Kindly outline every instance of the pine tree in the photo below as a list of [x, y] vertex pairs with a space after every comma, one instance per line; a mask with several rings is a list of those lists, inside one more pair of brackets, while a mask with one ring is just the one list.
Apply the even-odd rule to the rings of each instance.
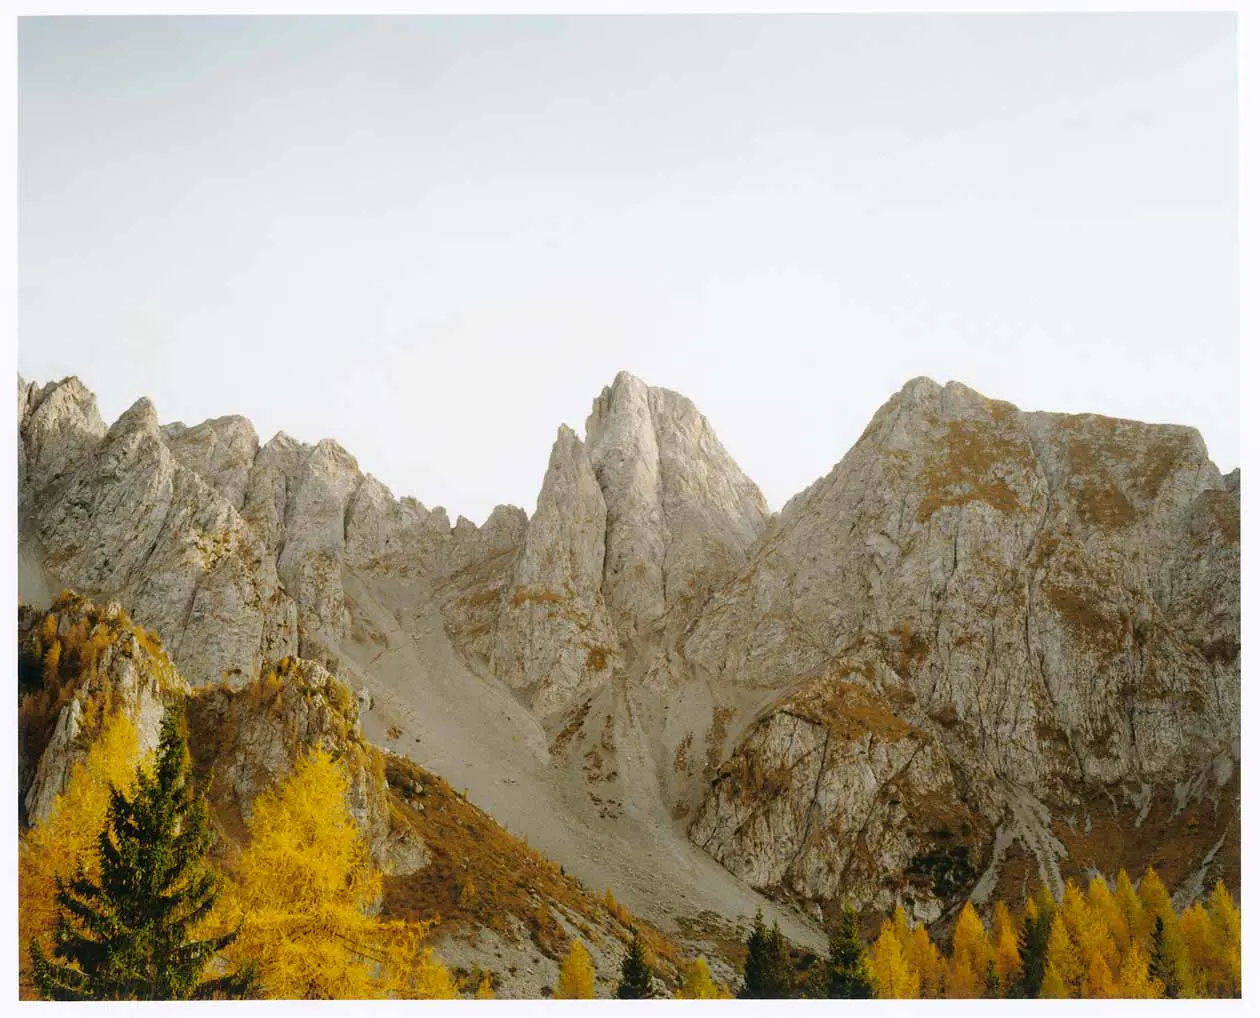
[[574, 939], [560, 969], [558, 985], [555, 997], [559, 999], [592, 999], [594, 995], [594, 968], [589, 954], [578, 939]]
[[1163, 984], [1166, 996], [1176, 999], [1179, 995], [1179, 981], [1174, 962], [1168, 945], [1163, 916], [1157, 914], [1152, 933], [1152, 946], [1148, 974], [1151, 980], [1157, 980]]
[[[97, 834], [105, 827], [112, 786], [130, 792], [139, 758], [138, 732], [128, 716], [119, 710], [107, 719], [84, 759], [72, 766], [64, 791], [56, 797], [48, 817], [20, 838], [18, 858], [19, 912], [19, 944], [28, 944], [35, 938], [44, 952], [50, 951], [57, 914], [57, 879], [69, 880], [81, 868], [90, 880], [99, 877], [95, 847]], [[28, 962], [21, 973], [20, 992], [25, 999], [34, 994]]]
[[1039, 996], [1044, 978], [1051, 924], [1053, 917], [1048, 909], [1042, 908], [1026, 915], [1019, 939], [1019, 952], [1022, 976], [1016, 987], [1020, 996], [1031, 998]]
[[776, 923], [772, 929], [766, 929], [760, 909], [756, 916], [753, 930], [748, 938], [743, 983], [738, 995], [742, 999], [789, 999], [792, 995], [792, 985], [790, 959], [786, 941]]
[[829, 947], [827, 996], [834, 999], [870, 999], [873, 995], [873, 987], [870, 976], [866, 952], [858, 931], [856, 913], [847, 906], [843, 912], [837, 929], [829, 936]]
[[999, 997], [1001, 993], [1001, 984], [995, 960], [991, 957], [987, 966], [983, 995], [985, 998], [994, 999]]
[[201, 975], [217, 954], [237, 937], [236, 930], [197, 939], [219, 895], [218, 881], [202, 862], [212, 840], [205, 798], [193, 792], [186, 741], [173, 711], [164, 717], [155, 772], [138, 771], [133, 796], [112, 789], [106, 825], [98, 838], [99, 878], [94, 880], [81, 871], [69, 882], [57, 879], [59, 914], [53, 936], [53, 960], [47, 958], [35, 940], [30, 945], [35, 985], [42, 996], [60, 1000], [183, 1000], [216, 997], [240, 998], [253, 990], [253, 967], [249, 964], [232, 974], [203, 980]]
[[637, 929], [633, 933], [633, 939], [629, 950], [622, 963], [621, 978], [616, 990], [616, 996], [620, 999], [649, 999], [652, 995], [652, 974], [647, 962], [644, 948]]

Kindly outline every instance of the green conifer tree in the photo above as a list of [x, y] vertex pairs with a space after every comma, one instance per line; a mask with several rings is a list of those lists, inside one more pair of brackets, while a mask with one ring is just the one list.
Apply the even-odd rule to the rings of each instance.
[[1000, 989], [1001, 985], [995, 961], [992, 958], [988, 961], [984, 986], [984, 998], [998, 998], [1000, 995]]
[[1151, 941], [1151, 954], [1148, 969], [1150, 979], [1162, 982], [1165, 990], [1165, 995], [1170, 998], [1179, 998], [1179, 983], [1175, 963], [1168, 950], [1167, 937], [1162, 916], [1157, 916], [1153, 927]]
[[856, 915], [851, 908], [845, 907], [837, 929], [830, 935], [828, 964], [829, 976], [827, 997], [839, 999], [870, 999], [875, 995], [866, 960], [866, 951], [859, 934]]
[[1037, 998], [1040, 994], [1045, 972], [1047, 953], [1053, 914], [1048, 907], [1040, 907], [1035, 916], [1026, 916], [1019, 938], [1019, 952], [1022, 974], [1020, 979], [1013, 985], [1014, 995], [1029, 998]]
[[177, 1000], [244, 997], [254, 991], [254, 967], [204, 980], [201, 976], [216, 954], [235, 939], [236, 932], [194, 940], [197, 927], [210, 913], [219, 891], [216, 876], [204, 867], [203, 858], [212, 841], [205, 799], [193, 791], [186, 742], [180, 728], [182, 720], [169, 711], [163, 723], [155, 773], [139, 770], [132, 799], [113, 788], [106, 825], [99, 837], [100, 881], [90, 880], [81, 872], [68, 882], [58, 881], [59, 914], [53, 937], [53, 960], [46, 957], [34, 940], [30, 946], [35, 985], [42, 997], [59, 1000]]
[[616, 996], [620, 999], [649, 999], [652, 995], [652, 972], [647, 963], [644, 949], [637, 929], [634, 929], [630, 948], [622, 963], [621, 978], [616, 990]]
[[787, 999], [792, 997], [792, 982], [791, 963], [786, 941], [776, 923], [772, 929], [766, 928], [760, 909], [756, 916], [754, 927], [747, 941], [748, 952], [745, 962], [743, 984], [737, 996], [746, 999]]

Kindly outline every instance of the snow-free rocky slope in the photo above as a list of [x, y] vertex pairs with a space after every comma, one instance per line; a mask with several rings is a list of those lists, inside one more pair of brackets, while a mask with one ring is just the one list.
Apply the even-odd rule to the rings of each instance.
[[1218, 876], [1237, 887], [1239, 862], [1239, 479], [1220, 475], [1195, 430], [1099, 417], [1024, 412], [958, 385], [914, 379], [886, 403], [845, 458], [774, 517], [690, 400], [622, 373], [595, 401], [583, 437], [561, 426], [532, 513], [501, 505], [481, 527], [392, 494], [331, 439], [309, 447], [280, 433], [263, 445], [242, 417], [164, 426], [144, 398], [107, 429], [80, 381], [19, 385], [20, 594], [36, 602], [65, 587], [120, 601], [139, 623], [157, 630], [190, 683], [244, 683], [287, 654], [317, 662], [363, 693], [365, 735], [422, 763], [592, 886], [605, 887], [664, 926], [701, 937], [764, 906], [799, 943], [821, 947], [820, 919], [843, 899], [877, 910], [902, 900], [922, 920], [946, 919], [968, 895], [982, 905], [1073, 874], [1153, 864], [1186, 896]]

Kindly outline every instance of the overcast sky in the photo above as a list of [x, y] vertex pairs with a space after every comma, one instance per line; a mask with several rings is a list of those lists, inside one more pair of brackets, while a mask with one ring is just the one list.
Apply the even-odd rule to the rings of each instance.
[[878, 406], [913, 375], [956, 380], [1029, 409], [1095, 412], [1199, 427], [1217, 464], [1228, 471], [1239, 458], [1236, 79], [1233, 16], [1199, 14], [522, 19], [23, 19], [19, 32], [19, 370], [39, 382], [76, 373], [95, 391], [107, 422], [148, 394], [165, 422], [244, 413], [265, 440], [280, 428], [306, 442], [333, 436], [394, 491], [481, 521], [499, 501], [533, 508], [557, 425], [582, 429], [591, 401], [621, 368], [692, 397], [774, 508], [830, 468], [854, 442]]

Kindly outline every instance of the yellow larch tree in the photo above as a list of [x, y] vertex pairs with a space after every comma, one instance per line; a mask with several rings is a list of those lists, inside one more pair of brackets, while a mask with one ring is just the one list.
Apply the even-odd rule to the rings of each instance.
[[1086, 900], [1075, 881], [1070, 878], [1065, 881], [1063, 894], [1059, 906], [1059, 913], [1062, 917], [1070, 936], [1079, 945], [1081, 934], [1087, 923], [1089, 915], [1089, 907]]
[[1142, 941], [1154, 950], [1154, 946], [1149, 939], [1153, 932], [1156, 920], [1162, 920], [1161, 936], [1165, 964], [1170, 974], [1170, 984], [1165, 987], [1166, 993], [1182, 997], [1194, 995], [1196, 980], [1191, 965], [1178, 915], [1165, 886], [1153, 868], [1148, 867], [1138, 886], [1139, 896], [1143, 904], [1145, 923], [1148, 930], [1147, 938]]
[[1047, 962], [1039, 996], [1044, 999], [1066, 999], [1072, 996], [1070, 989], [1053, 962]]
[[1086, 896], [1080, 902], [1073, 896], [1068, 907], [1069, 897], [1065, 890], [1064, 918], [1076, 944], [1083, 967], [1079, 994], [1084, 998], [1107, 998], [1115, 996], [1120, 957], [1111, 929], [1109, 918], [1113, 910], [1110, 892], [1102, 878], [1097, 877], [1090, 883]]
[[1189, 987], [1182, 987], [1182, 995], [1198, 997], [1215, 995], [1219, 969], [1218, 960], [1221, 954], [1217, 936], [1207, 911], [1201, 902], [1196, 901], [1181, 913], [1179, 924], [1182, 939], [1188, 956], [1192, 979]]
[[999, 979], [1000, 992], [1005, 995], [1023, 970], [1019, 954], [1018, 937], [1008, 908], [1004, 902], [999, 901], [994, 909], [992, 921], [994, 960]]
[[555, 997], [562, 999], [592, 999], [594, 995], [594, 968], [589, 954], [580, 941], [575, 938], [561, 966]]
[[988, 968], [992, 952], [985, 929], [971, 902], [967, 900], [960, 914], [954, 929], [951, 957], [946, 982], [947, 994], [953, 998], [978, 998], [983, 996]]
[[919, 995], [924, 998], [941, 998], [945, 992], [945, 981], [948, 967], [939, 950], [933, 942], [924, 926], [917, 925], [910, 936], [908, 949], [903, 951], [913, 974], [917, 975], [919, 982]]
[[1074, 996], [1078, 994], [1081, 980], [1084, 973], [1084, 967], [1077, 949], [1070, 936], [1064, 917], [1060, 913], [1056, 913], [1051, 922], [1049, 939], [1047, 945], [1047, 971], [1052, 964], [1058, 978], [1062, 981], [1066, 992], [1059, 996]]
[[25, 833], [19, 840], [18, 863], [19, 904], [18, 913], [21, 982], [23, 991], [29, 991], [29, 944], [35, 938], [47, 955], [51, 953], [51, 935], [58, 911], [55, 900], [57, 878], [69, 879], [81, 865], [89, 879], [98, 876], [97, 840], [105, 824], [111, 785], [127, 791], [134, 780], [140, 755], [138, 733], [130, 719], [120, 711], [110, 715], [84, 759], [73, 765], [65, 788], [55, 799], [48, 818]]
[[450, 998], [457, 994], [449, 974], [422, 943], [430, 924], [383, 921], [367, 913], [381, 897], [382, 875], [371, 865], [366, 845], [347, 807], [348, 780], [345, 769], [320, 748], [300, 757], [288, 778], [255, 799], [249, 839], [221, 902], [221, 915], [245, 915], [240, 934], [229, 950], [233, 958], [258, 960], [264, 995], [282, 999], [361, 999], [381, 997]]
[[1118, 947], [1123, 951], [1127, 949], [1130, 942], [1135, 941], [1141, 944], [1147, 931], [1143, 911], [1142, 903], [1126, 871], [1121, 868], [1116, 879], [1116, 887], [1113, 897], [1115, 907], [1122, 924], [1123, 936], [1117, 936]]
[[723, 999], [729, 996], [713, 981], [708, 963], [703, 956], [697, 956], [685, 966], [683, 974], [683, 986], [676, 994], [677, 999]]
[[1217, 951], [1217, 991], [1221, 996], [1236, 997], [1241, 994], [1241, 913], [1223, 883], [1219, 880], [1208, 900], [1207, 913], [1213, 930]]
[[482, 1000], [495, 999], [492, 978], [489, 972], [484, 972], [475, 991], [475, 999]]
[[881, 932], [873, 947], [871, 969], [877, 997], [887, 999], [909, 999], [919, 997], [918, 975], [912, 972], [904, 956], [899, 938], [892, 922], [885, 920], [881, 927]]
[[1149, 958], [1134, 939], [1126, 949], [1117, 982], [1116, 995], [1123, 998], [1134, 999], [1143, 999], [1158, 998], [1164, 996], [1164, 986], [1160, 980], [1151, 978], [1149, 971]]
[[378, 921], [377, 944], [364, 946], [363, 957], [375, 965], [375, 996], [397, 999], [456, 999], [460, 993], [457, 983], [449, 971], [423, 942], [431, 930], [432, 923], [393, 921]]

